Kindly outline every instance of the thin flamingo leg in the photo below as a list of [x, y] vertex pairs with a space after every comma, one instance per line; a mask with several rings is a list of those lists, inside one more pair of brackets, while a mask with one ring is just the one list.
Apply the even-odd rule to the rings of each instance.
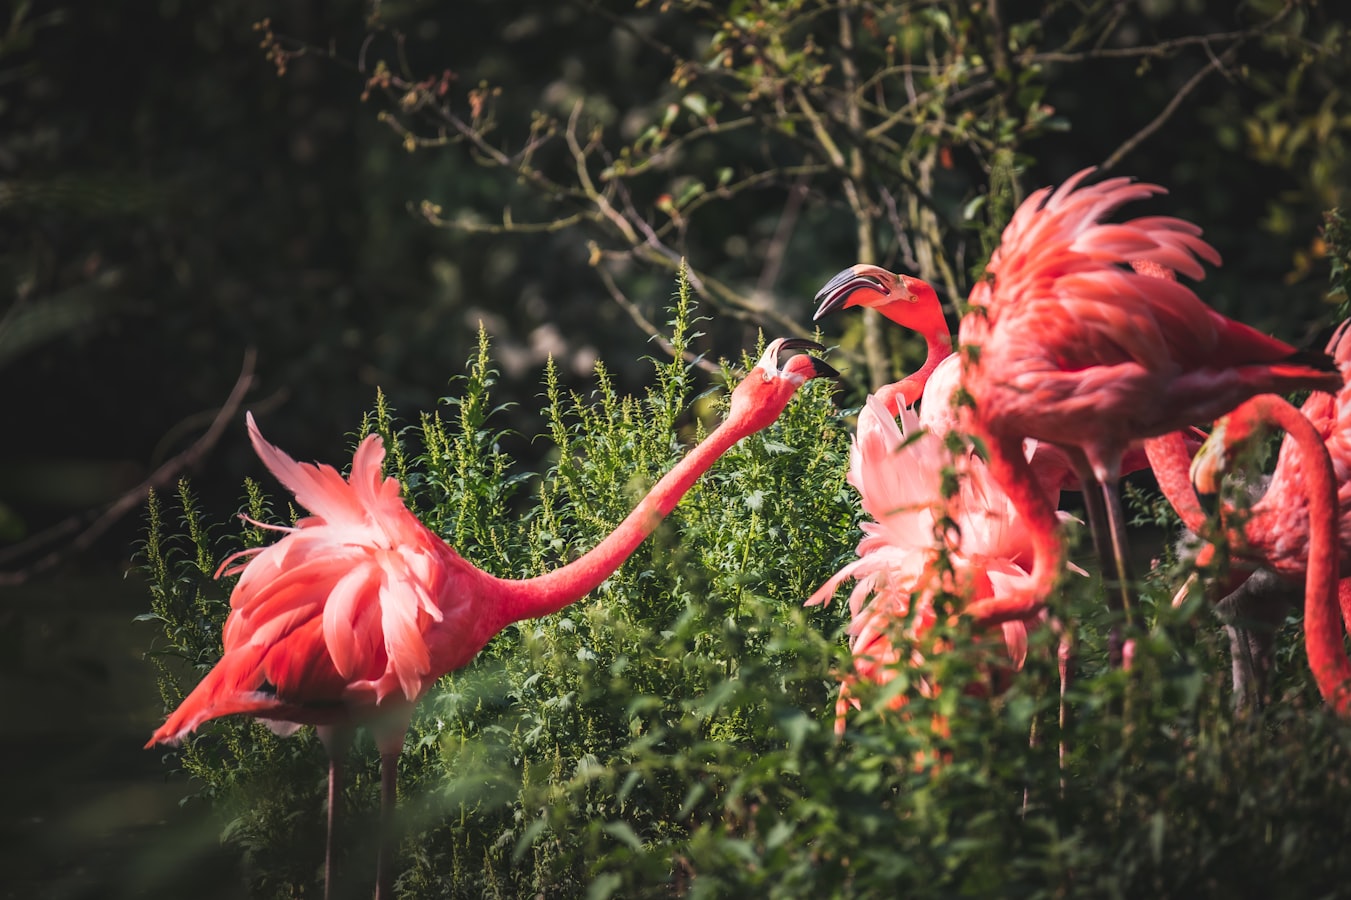
[[337, 814], [337, 809], [341, 792], [342, 766], [338, 756], [330, 756], [328, 787], [327, 832], [325, 849], [324, 886], [324, 900], [331, 900], [335, 874], [334, 850]]
[[[1075, 467], [1083, 489], [1082, 494], [1095, 552], [1099, 561], [1109, 609], [1115, 613], [1129, 608], [1124, 606], [1120, 586], [1123, 581], [1113, 534], [1109, 509], [1105, 501], [1108, 492], [1093, 476], [1086, 463]], [[1114, 668], [1120, 668], [1122, 660], [1122, 638], [1119, 623], [1113, 622], [1108, 639], [1109, 664]]]
[[1071, 636], [1067, 633], [1062, 633], [1057, 650], [1059, 684], [1058, 731], [1059, 792], [1062, 799], [1065, 791], [1066, 777], [1065, 775], [1068, 751], [1066, 733], [1068, 722], [1068, 711], [1067, 696], [1071, 675], [1071, 662], [1073, 658], [1073, 645]]
[[394, 838], [394, 812], [396, 803], [398, 750], [388, 752], [381, 750], [381, 797], [378, 830], [376, 889], [375, 900], [394, 900], [393, 885], [394, 880], [393, 857], [397, 842]]
[[[1131, 595], [1132, 581], [1126, 532], [1126, 525], [1117, 485], [1114, 480], [1109, 483], [1102, 483], [1100, 487], [1106, 514], [1111, 547], [1111, 558], [1103, 560], [1104, 569], [1111, 563], [1114, 570], [1116, 595], [1108, 587], [1108, 598], [1113, 608], [1124, 613], [1125, 627], [1128, 631], [1133, 624], [1133, 599]], [[1109, 658], [1113, 667], [1120, 667], [1123, 660], [1123, 643], [1120, 624], [1114, 622], [1109, 640]]]
[[341, 800], [342, 781], [344, 774], [343, 758], [350, 742], [351, 730], [338, 726], [317, 726], [316, 731], [329, 758], [328, 799], [324, 876], [324, 900], [331, 900], [335, 878], [336, 863], [335, 858], [335, 840], [338, 811]]

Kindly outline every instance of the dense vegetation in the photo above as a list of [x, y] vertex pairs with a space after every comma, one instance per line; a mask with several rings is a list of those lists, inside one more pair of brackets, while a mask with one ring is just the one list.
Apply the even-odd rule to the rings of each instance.
[[[1073, 625], [1078, 671], [1068, 690], [1068, 723], [1058, 728], [1054, 639], [1036, 634], [1027, 667], [998, 698], [920, 690], [920, 678], [953, 686], [973, 681], [987, 652], [961, 635], [939, 633], [958, 647], [863, 695], [842, 740], [832, 734], [836, 676], [848, 670], [841, 604], [805, 610], [801, 602], [849, 556], [857, 535], [855, 498], [843, 479], [848, 433], [828, 384], [813, 384], [773, 429], [743, 442], [699, 484], [656, 535], [594, 595], [549, 619], [508, 629], [467, 669], [447, 677], [421, 705], [401, 761], [403, 896], [783, 896], [1100, 896], [1340, 895], [1346, 892], [1341, 849], [1351, 833], [1351, 730], [1324, 714], [1308, 680], [1295, 624], [1284, 638], [1271, 711], [1235, 721], [1229, 710], [1227, 646], [1198, 598], [1176, 611], [1167, 603], [1183, 572], [1165, 561], [1145, 585], [1149, 627], [1130, 674], [1105, 671], [1101, 585], [1080, 580], [1056, 611]], [[552, 378], [543, 385], [555, 463], [539, 483], [525, 481], [497, 444], [490, 349], [484, 343], [441, 410], [403, 427], [382, 404], [363, 423], [397, 448], [389, 466], [424, 519], [487, 570], [514, 577], [544, 570], [594, 545], [681, 451], [672, 438], [681, 428], [692, 441], [718, 405], [696, 397], [686, 363], [656, 362], [652, 387], [639, 399], [617, 395], [602, 368], [591, 395], [563, 393]], [[258, 896], [291, 896], [315, 889], [321, 858], [324, 756], [312, 735], [282, 740], [258, 724], [225, 719], [188, 744], [180, 759], [216, 807], [230, 841], [244, 852], [244, 876]], [[224, 553], [260, 540], [258, 529], [209, 525], [186, 484], [175, 501], [155, 501], [144, 559], [153, 577], [154, 615], [166, 630], [157, 652], [167, 702], [176, 702], [201, 668], [215, 661], [228, 586], [209, 578]], [[352, 756], [360, 775], [345, 795], [345, 864], [357, 888], [370, 870], [369, 826], [378, 788], [373, 745], [365, 739]], [[247, 507], [251, 517], [284, 521], [295, 513], [250, 482]], [[680, 351], [692, 338], [687, 308], [678, 304], [668, 339]], [[516, 520], [499, 514], [517, 491], [531, 494], [530, 512]], [[885, 709], [898, 691], [909, 699], [903, 716]], [[926, 723], [945, 716], [951, 729], [939, 735]]]
[[[203, 429], [255, 347], [259, 382], [248, 400], [270, 438], [300, 459], [342, 460], [345, 435], [381, 432], [413, 509], [472, 561], [503, 576], [537, 573], [588, 549], [719, 415], [730, 363], [764, 339], [809, 331], [810, 295], [844, 264], [870, 260], [935, 282], [955, 314], [1018, 199], [1089, 164], [1168, 185], [1155, 210], [1196, 220], [1227, 260], [1200, 288], [1215, 307], [1295, 342], [1346, 315], [1351, 246], [1344, 217], [1351, 124], [1345, 25], [1334, 4], [1300, 0], [1043, 3], [626, 0], [188, 4], [145, 0], [96, 9], [18, 2], [0, 44], [0, 281], [0, 364], [11, 377], [10, 416], [24, 431], [2, 451], [0, 540], [18, 542], [73, 510], [103, 510]], [[919, 357], [917, 344], [866, 315], [828, 321], [845, 383], [806, 389], [778, 424], [727, 455], [625, 567], [592, 596], [555, 618], [511, 629], [422, 703], [401, 764], [401, 896], [925, 896], [1346, 895], [1348, 728], [1324, 715], [1306, 676], [1296, 622], [1288, 623], [1269, 711], [1237, 722], [1228, 711], [1228, 652], [1206, 609], [1167, 606], [1182, 575], [1169, 556], [1171, 518], [1138, 482], [1135, 506], [1162, 559], [1145, 588], [1149, 633], [1130, 676], [1104, 671], [1100, 586], [1077, 581], [1054, 610], [1074, 627], [1079, 666], [1061, 731], [1051, 639], [1037, 636], [1026, 668], [998, 698], [919, 691], [920, 678], [961, 685], [982, 669], [981, 648], [965, 640], [861, 699], [842, 741], [832, 735], [837, 677], [848, 670], [842, 604], [804, 610], [801, 602], [854, 552], [859, 510], [844, 477], [851, 407]], [[230, 585], [211, 578], [224, 555], [269, 537], [229, 514], [282, 523], [298, 513], [270, 482], [239, 481], [259, 468], [236, 428], [189, 480], [153, 496], [137, 561], [151, 588], [151, 656], [170, 704], [216, 659]], [[185, 772], [258, 896], [313, 896], [321, 862], [324, 755], [310, 733], [286, 741], [247, 721], [223, 721], [168, 758]], [[354, 897], [365, 891], [376, 784], [374, 748], [364, 736], [354, 751], [342, 856]], [[88, 519], [2, 552], [7, 576], [32, 577]], [[129, 535], [95, 562], [122, 564]], [[884, 711], [896, 692], [908, 695], [905, 717]], [[690, 288], [667, 300], [684, 261]]]

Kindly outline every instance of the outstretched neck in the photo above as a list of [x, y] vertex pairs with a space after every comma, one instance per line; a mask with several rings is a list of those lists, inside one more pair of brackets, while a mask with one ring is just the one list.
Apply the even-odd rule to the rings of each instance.
[[498, 579], [502, 595], [500, 627], [522, 620], [551, 614], [590, 593], [615, 571], [658, 526], [699, 478], [730, 448], [753, 430], [726, 420], [721, 424], [662, 477], [624, 520], [592, 550], [572, 562], [543, 575], [521, 580]]

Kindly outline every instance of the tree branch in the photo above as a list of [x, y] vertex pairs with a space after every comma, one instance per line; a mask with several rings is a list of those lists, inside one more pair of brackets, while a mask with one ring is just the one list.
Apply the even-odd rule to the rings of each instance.
[[[165, 462], [138, 485], [125, 493], [111, 504], [67, 544], [22, 568], [0, 573], [0, 586], [13, 586], [56, 566], [71, 556], [88, 549], [100, 537], [129, 512], [144, 503], [150, 492], [167, 486], [184, 471], [197, 465], [216, 444], [239, 409], [248, 390], [253, 382], [256, 353], [253, 348], [247, 348], [240, 374], [230, 393], [207, 429], [194, 443], [181, 453]], [[19, 558], [35, 546], [46, 542], [51, 533], [66, 533], [79, 527], [79, 517], [72, 517], [43, 534], [9, 548], [0, 555], [0, 562]]]

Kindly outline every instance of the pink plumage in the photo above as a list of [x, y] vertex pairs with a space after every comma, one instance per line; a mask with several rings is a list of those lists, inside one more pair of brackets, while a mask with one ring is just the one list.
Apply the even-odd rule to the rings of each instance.
[[[870, 520], [861, 524], [864, 535], [858, 546], [858, 559], [842, 568], [813, 594], [807, 605], [827, 603], [846, 580], [856, 581], [850, 595], [850, 647], [858, 677], [883, 685], [891, 680], [903, 655], [894, 642], [903, 630], [906, 640], [917, 641], [935, 624], [934, 595], [940, 590], [973, 599], [1004, 597], [1024, 586], [1033, 546], [1007, 498], [990, 479], [980, 459], [968, 454], [953, 455], [945, 444], [942, 431], [922, 427], [923, 415], [903, 407], [899, 423], [881, 399], [870, 396], [859, 416], [847, 477]], [[1021, 666], [1026, 654], [1026, 621], [1008, 621], [1000, 629], [1013, 667]], [[946, 410], [953, 381], [941, 376], [942, 366], [925, 387], [924, 409]], [[944, 470], [960, 471], [957, 494], [943, 497]], [[850, 693], [847, 679], [842, 688], [836, 728], [841, 731]], [[941, 551], [947, 554], [954, 577], [943, 577], [933, 565]], [[946, 517], [956, 526], [939, 536], [938, 529]], [[920, 661], [917, 650], [909, 658]]]
[[357, 710], [412, 705], [455, 660], [432, 660], [428, 636], [442, 624], [461, 625], [465, 662], [492, 636], [490, 631], [471, 628], [444, 598], [455, 589], [486, 588], [476, 571], [405, 507], [397, 479], [382, 476], [383, 446], [378, 435], [367, 435], [355, 453], [350, 477], [345, 479], [329, 465], [298, 463], [263, 438], [250, 414], [247, 421], [251, 443], [271, 473], [313, 514], [290, 527], [264, 526], [285, 534], [279, 542], [230, 555], [219, 568], [218, 575], [239, 575], [223, 635], [224, 657], [152, 737], [149, 744], [176, 741], [208, 719], [240, 712], [284, 723], [329, 724], [349, 719]]
[[984, 621], [1023, 616], [1044, 603], [1058, 577], [1062, 555], [1052, 512], [1021, 455], [1021, 441], [1029, 437], [1061, 446], [1080, 473], [1105, 570], [1119, 580], [1119, 602], [1129, 618], [1130, 595], [1123, 519], [1116, 491], [1123, 456], [1132, 443], [1210, 421], [1255, 394], [1303, 389], [1337, 390], [1342, 378], [1326, 356], [1305, 353], [1213, 311], [1182, 283], [1160, 273], [1175, 272], [1191, 278], [1203, 277], [1202, 261], [1218, 263], [1219, 257], [1190, 222], [1154, 215], [1111, 224], [1101, 221], [1126, 203], [1164, 193], [1161, 187], [1115, 178], [1083, 186], [1091, 170], [1083, 170], [1055, 190], [1036, 190], [1016, 211], [971, 298], [972, 309], [962, 320], [958, 338], [965, 355], [963, 386], [974, 402], [964, 422], [989, 448], [991, 471], [1025, 518], [1036, 540], [1035, 589], [1008, 601], [972, 605], [972, 614]]
[[[773, 424], [798, 389], [811, 378], [838, 374], [824, 362], [803, 354], [779, 361], [784, 350], [824, 348], [810, 341], [778, 339], [770, 343], [752, 371], [732, 391], [727, 418], [667, 473], [615, 530], [588, 553], [552, 572], [522, 580], [499, 579], [469, 564], [406, 509], [398, 480], [382, 475], [384, 448], [378, 435], [367, 436], [356, 450], [350, 476], [345, 479], [329, 465], [298, 463], [262, 438], [250, 414], [249, 436], [262, 462], [312, 515], [289, 527], [275, 527], [284, 537], [270, 546], [238, 552], [226, 560], [217, 574], [238, 574], [224, 631], [222, 657], [146, 744], [175, 743], [210, 718], [247, 713], [289, 732], [302, 723], [316, 725], [330, 755], [328, 858], [324, 876], [331, 887], [333, 816], [341, 763], [336, 736], [361, 723], [373, 728], [382, 759], [381, 824], [386, 835], [394, 800], [397, 759], [414, 705], [439, 676], [467, 665], [490, 638], [514, 621], [551, 614], [592, 591], [624, 562], [713, 463], [740, 439]], [[393, 896], [388, 846], [382, 840], [377, 858], [377, 899]]]
[[980, 419], [992, 430], [1080, 448], [1100, 481], [1120, 475], [1120, 453], [1130, 442], [1213, 420], [1253, 394], [1308, 388], [1335, 389], [1342, 383], [1335, 369], [1312, 358], [1306, 366], [1296, 348], [1215, 312], [1179, 281], [1134, 271], [1130, 263], [1154, 265], [1197, 280], [1204, 276], [1201, 260], [1218, 264], [1219, 256], [1192, 224], [1167, 216], [1142, 217], [1118, 224], [1100, 222], [1124, 204], [1166, 192], [1163, 188], [1116, 177], [1081, 187], [1091, 168], [1078, 173], [1055, 190], [1037, 190], [1019, 205], [987, 267], [986, 279], [971, 296], [974, 311], [962, 320], [959, 344], [979, 348], [968, 361], [964, 385], [976, 401]]

